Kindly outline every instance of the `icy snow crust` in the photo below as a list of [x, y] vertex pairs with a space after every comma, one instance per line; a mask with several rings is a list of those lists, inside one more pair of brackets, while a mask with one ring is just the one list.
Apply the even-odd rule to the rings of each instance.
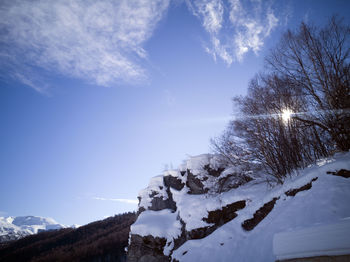
[[[246, 200], [246, 207], [236, 212], [238, 216], [229, 222], [225, 224], [203, 239], [189, 240], [172, 253], [171, 257], [181, 261], [214, 261], [241, 261], [276, 261], [272, 246], [274, 233], [292, 231], [316, 225], [333, 223], [350, 216], [350, 179], [325, 174], [329, 171], [345, 169], [350, 170], [350, 153], [344, 153], [324, 160], [304, 170], [299, 171], [299, 175], [289, 178], [283, 185], [270, 188], [266, 183], [258, 183], [254, 180], [240, 187], [221, 194], [212, 194], [190, 195], [186, 186], [180, 191], [170, 189], [178, 210], [172, 214], [170, 210], [153, 211], [147, 210], [141, 213], [135, 224], [131, 228], [131, 234], [150, 235], [166, 238], [170, 246], [166, 245], [165, 255], [169, 255], [173, 240], [181, 234], [180, 218], [184, 223], [187, 231], [211, 225], [201, 220], [208, 216], [208, 211], [216, 210], [237, 201]], [[191, 158], [183, 163], [178, 170], [166, 171], [163, 176], [169, 175], [177, 177], [185, 183], [188, 175], [181, 175], [181, 171], [190, 170], [192, 174], [199, 177], [204, 173], [203, 166], [207, 164], [216, 170], [217, 164], [217, 156], [206, 154]], [[148, 208], [151, 204], [150, 192], [166, 199], [167, 195], [161, 175], [152, 179], [148, 188], [140, 192], [141, 201], [139, 207]], [[243, 229], [241, 225], [246, 219], [252, 218], [254, 213], [266, 203], [270, 201], [275, 197], [279, 197], [273, 209], [253, 230], [248, 232]], [[315, 177], [319, 178], [313, 182], [310, 190], [300, 192], [294, 197], [289, 197], [284, 194], [288, 190], [298, 188], [308, 183]], [[205, 182], [207, 187], [214, 187], [213, 180], [209, 179]], [[233, 170], [225, 170], [219, 178], [226, 175]]]

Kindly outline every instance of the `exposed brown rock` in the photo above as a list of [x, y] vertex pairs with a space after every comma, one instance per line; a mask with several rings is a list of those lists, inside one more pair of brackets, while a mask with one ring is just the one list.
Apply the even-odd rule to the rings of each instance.
[[187, 241], [187, 236], [185, 228], [186, 224], [185, 223], [181, 218], [180, 221], [180, 222], [182, 226], [181, 231], [181, 235], [176, 239], [174, 239], [174, 246], [173, 250], [175, 250], [179, 247], [184, 243]]
[[169, 258], [163, 254], [163, 250], [166, 243], [166, 239], [157, 237], [149, 236], [144, 236], [144, 237], [137, 235], [131, 235], [131, 240], [130, 244], [128, 248], [127, 261], [132, 262], [168, 262]]
[[213, 232], [217, 229], [217, 226], [206, 226], [208, 227], [203, 227], [194, 229], [186, 233], [187, 235], [187, 239], [201, 239], [207, 236]]
[[209, 164], [206, 165], [202, 168], [207, 171], [210, 176], [212, 176], [217, 177], [221, 175], [221, 174], [225, 169], [226, 168], [221, 168], [215, 169], [211, 168]]
[[217, 226], [220, 226], [230, 221], [236, 217], [237, 215], [235, 212], [239, 210], [244, 208], [246, 206], [246, 202], [245, 200], [241, 200], [225, 206], [220, 209], [208, 212], [208, 217], [202, 219], [206, 222], [209, 223], [213, 223]]
[[229, 174], [224, 177], [220, 178], [218, 182], [218, 186], [217, 193], [226, 192], [232, 189], [237, 188], [253, 180], [250, 176], [242, 174]]
[[204, 189], [204, 186], [200, 179], [193, 175], [190, 171], [191, 170], [187, 170], [187, 178], [186, 185], [189, 189], [189, 194], [204, 194], [208, 192], [208, 189]]
[[316, 181], [319, 178], [317, 177], [314, 178], [307, 184], [301, 187], [296, 189], [292, 189], [285, 192], [286, 195], [289, 196], [294, 196], [299, 192], [311, 189], [312, 185], [312, 182]]
[[333, 172], [332, 171], [328, 171], [327, 174], [335, 175], [336, 176], [340, 176], [345, 178], [349, 178], [350, 176], [350, 171], [345, 169], [341, 169], [341, 170]]
[[[164, 199], [163, 197], [153, 196], [155, 195], [150, 195], [150, 197], [152, 197], [151, 205], [148, 209], [150, 210], [157, 211], [165, 209], [171, 209], [172, 211], [176, 211], [177, 209], [175, 201], [174, 202], [173, 197], [169, 187], [168, 186], [166, 190], [168, 198]], [[145, 210], [145, 209], [141, 207], [143, 210], [140, 212], [138, 212], [138, 214], [140, 213]]]
[[185, 184], [178, 178], [174, 177], [170, 175], [163, 177], [164, 184], [166, 187], [170, 187], [179, 191], [183, 188]]
[[269, 202], [264, 204], [261, 208], [254, 213], [253, 218], [246, 220], [242, 223], [242, 227], [247, 231], [250, 231], [256, 227], [272, 210], [275, 204], [275, 202], [280, 198], [278, 197], [279, 198], [274, 198], [270, 201]]

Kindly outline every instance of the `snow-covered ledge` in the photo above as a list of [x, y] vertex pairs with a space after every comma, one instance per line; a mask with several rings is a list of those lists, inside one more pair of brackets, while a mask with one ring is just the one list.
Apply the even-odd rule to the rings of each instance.
[[299, 258], [313, 258], [318, 257], [341, 256], [347, 255], [345, 259], [350, 259], [350, 218], [346, 218], [338, 223], [319, 226], [315, 226], [300, 230], [295, 231], [278, 233], [274, 235], [273, 244], [273, 251], [278, 261], [289, 260], [298, 261]]

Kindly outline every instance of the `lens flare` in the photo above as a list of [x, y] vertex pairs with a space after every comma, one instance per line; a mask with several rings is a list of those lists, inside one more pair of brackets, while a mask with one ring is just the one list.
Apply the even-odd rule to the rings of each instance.
[[282, 112], [282, 119], [284, 123], [288, 123], [288, 122], [290, 119], [293, 113], [290, 109], [284, 109]]

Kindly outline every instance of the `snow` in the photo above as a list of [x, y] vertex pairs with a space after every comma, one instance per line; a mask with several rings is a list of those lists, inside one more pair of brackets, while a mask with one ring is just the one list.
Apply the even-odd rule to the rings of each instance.
[[194, 156], [190, 157], [188, 160], [184, 161], [182, 165], [180, 165], [179, 170], [182, 171], [191, 170], [192, 174], [196, 175], [200, 174], [203, 170], [203, 167], [208, 164], [211, 168], [216, 169], [219, 165], [220, 156], [219, 155], [209, 154], [200, 154], [202, 155]]
[[17, 217], [0, 217], [0, 236], [10, 235], [15, 239], [26, 235], [35, 234], [41, 231], [58, 229], [67, 227], [63, 225], [58, 223], [54, 219], [50, 218], [39, 217], [33, 216], [21, 216]]
[[63, 228], [66, 226], [57, 223], [54, 219], [50, 218], [39, 217], [33, 216], [21, 216], [19, 217], [15, 217], [13, 220], [12, 224], [13, 224], [19, 227], [23, 230], [26, 230], [31, 232], [31, 234], [35, 234], [43, 230], [53, 230]]
[[[145, 208], [131, 228], [131, 234], [166, 238], [167, 242], [164, 251], [164, 255], [169, 255], [174, 244], [174, 239], [181, 235], [181, 226], [180, 219], [184, 222], [186, 231], [208, 226], [211, 226], [202, 219], [208, 216], [208, 212], [222, 208], [227, 205], [240, 200], [246, 200], [246, 207], [236, 212], [238, 216], [214, 231], [213, 233], [202, 239], [187, 241], [171, 254], [172, 258], [182, 261], [214, 261], [235, 261], [239, 262], [260, 261], [274, 261], [288, 253], [297, 253], [297, 246], [283, 244], [289, 243], [286, 236], [292, 232], [306, 232], [301, 230], [310, 230], [316, 234], [321, 227], [327, 229], [328, 225], [340, 223], [350, 216], [350, 179], [326, 174], [329, 171], [344, 169], [350, 170], [350, 153], [339, 153], [329, 158], [322, 159], [304, 170], [300, 170], [288, 178], [283, 185], [272, 187], [258, 180], [254, 180], [238, 188], [223, 193], [189, 194], [187, 185], [180, 191], [170, 189], [177, 207], [176, 213], [169, 210], [154, 211], [148, 210], [154, 197], [168, 198], [167, 192], [163, 182], [163, 176], [169, 176], [177, 177], [186, 183], [187, 175], [182, 176], [180, 172], [189, 169], [196, 177], [202, 177], [208, 173], [203, 168], [206, 164], [215, 169], [219, 166], [218, 155], [205, 154], [188, 158], [178, 169], [164, 171], [163, 175], [152, 178], [148, 187], [139, 193], [141, 200], [139, 206]], [[241, 226], [244, 221], [253, 217], [254, 213], [273, 198], [278, 198], [272, 211], [251, 231], [245, 231]], [[235, 168], [229, 168], [222, 172], [219, 178], [209, 177], [203, 184], [209, 188], [213, 188], [217, 180], [229, 174], [241, 172]], [[312, 188], [298, 193], [293, 197], [284, 194], [289, 190], [299, 188], [309, 183], [316, 177], [319, 178], [312, 182]], [[320, 243], [326, 239], [325, 235], [320, 232], [319, 241]], [[342, 231], [350, 233], [349, 226], [344, 225]], [[273, 240], [275, 235], [276, 256], [273, 252]], [[327, 247], [333, 250], [340, 247], [340, 245]], [[319, 246], [312, 249], [325, 249], [325, 246]], [[333, 245], [340, 241], [336, 240]], [[288, 251], [286, 246], [290, 246]], [[299, 251], [305, 255], [304, 251]]]
[[174, 245], [174, 239], [178, 238], [181, 234], [181, 228], [182, 226], [180, 222], [177, 218], [178, 214], [177, 211], [173, 213], [170, 209], [166, 209], [159, 211], [153, 211], [149, 210], [142, 212], [135, 223], [131, 227], [131, 232], [138, 235], [143, 236], [148, 236], [150, 235], [154, 237], [166, 238], [166, 243], [164, 253], [165, 255], [169, 255], [171, 250]]
[[[180, 261], [213, 261], [214, 256], [216, 261], [275, 261], [276, 257], [273, 253], [273, 238], [276, 233], [288, 231], [295, 231], [317, 225], [325, 225], [338, 222], [342, 219], [350, 216], [350, 179], [329, 175], [325, 172], [343, 169], [350, 169], [350, 153], [336, 155], [332, 158], [325, 159], [306, 169], [299, 171], [299, 175], [295, 175], [286, 180], [285, 184], [271, 188], [264, 183], [257, 184], [253, 181], [236, 189], [217, 195], [187, 195], [185, 189], [179, 192], [172, 190], [173, 196], [177, 204], [179, 215], [185, 221], [187, 230], [206, 225], [202, 218], [206, 216], [208, 211], [217, 209], [236, 201], [247, 200], [247, 207], [237, 212], [237, 217], [216, 230], [208, 236], [202, 239], [186, 241], [183, 245], [173, 252], [172, 257]], [[244, 231], [241, 225], [244, 220], [251, 218], [256, 211], [275, 197], [281, 197], [277, 200], [274, 208], [267, 217], [251, 231]], [[308, 183], [315, 177], [319, 178], [313, 182], [310, 190], [300, 192], [294, 197], [289, 197], [284, 194], [287, 190], [298, 188]]]
[[273, 247], [274, 253], [279, 260], [297, 258], [320, 256], [326, 256], [350, 254], [350, 218], [348, 218], [340, 221], [340, 222], [332, 224], [320, 226], [315, 226], [301, 230], [290, 232], [284, 232], [275, 234], [273, 241]]
[[[6, 217], [8, 218], [2, 217], [0, 217], [0, 236], [6, 235], [10, 233], [12, 234], [16, 234], [21, 231], [21, 228], [17, 226], [12, 224], [13, 217]], [[27, 232], [28, 234], [30, 233], [28, 232]]]
[[176, 238], [181, 235], [181, 224], [179, 220], [177, 220], [177, 213], [172, 213], [170, 209], [166, 209], [159, 211], [153, 211], [149, 210], [142, 212], [135, 223], [131, 226], [131, 230], [133, 234], [137, 234], [141, 236], [146, 236], [151, 235], [155, 237], [165, 238], [169, 239], [172, 238]]
[[169, 176], [167, 175], [175, 177], [179, 177], [179, 171], [177, 170], [166, 170], [165, 172], [164, 170], [163, 176]]
[[[203, 155], [194, 156], [185, 161], [180, 165], [178, 169], [164, 171], [162, 175], [156, 176], [152, 178], [149, 183], [148, 187], [140, 191], [138, 195], [141, 200], [139, 204], [139, 208], [142, 207], [146, 209], [151, 206], [151, 202], [154, 197], [158, 197], [163, 198], [165, 201], [168, 197], [165, 186], [164, 187], [163, 177], [168, 175], [179, 178], [182, 182], [186, 183], [187, 175], [183, 176], [181, 174], [182, 171], [191, 170], [191, 173], [195, 175], [200, 175], [204, 172], [203, 167], [209, 164], [210, 168], [217, 169], [219, 165], [219, 161], [220, 157], [218, 155], [208, 154], [201, 154]], [[214, 182], [213, 179], [209, 179], [209, 180], [205, 182], [205, 186], [210, 186]], [[185, 195], [186, 192], [184, 191], [182, 195]]]
[[[165, 201], [168, 197], [163, 181], [163, 175], [159, 175], [152, 178], [151, 179], [148, 187], [144, 189], [139, 192], [139, 198], [141, 198], [141, 200], [138, 207], [142, 207], [146, 209], [151, 206], [151, 202], [154, 196], [155, 197], [159, 197], [164, 199]], [[152, 197], [149, 195], [153, 194], [153, 196]]]

